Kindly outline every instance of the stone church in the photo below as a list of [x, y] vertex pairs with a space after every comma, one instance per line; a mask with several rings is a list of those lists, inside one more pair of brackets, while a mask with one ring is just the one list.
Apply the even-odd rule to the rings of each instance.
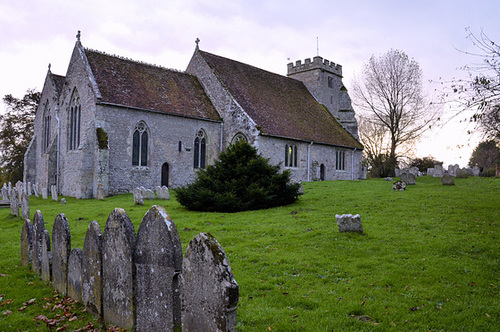
[[133, 187], [142, 186], [152, 188], [162, 184], [174, 188], [193, 181], [197, 171], [213, 163], [222, 150], [236, 140], [244, 140], [258, 148], [259, 152], [273, 164], [281, 164], [282, 169], [290, 169], [293, 181], [346, 180], [362, 178], [362, 145], [358, 142], [357, 125], [349, 96], [342, 82], [342, 67], [318, 56], [288, 65], [287, 77], [200, 50], [197, 39], [194, 53], [185, 72], [178, 71], [103, 53], [83, 47], [79, 32], [65, 77], [53, 74], [49, 66], [34, 124], [34, 137], [25, 155], [24, 181], [38, 184], [41, 188], [56, 185], [60, 194], [80, 198], [96, 197], [97, 188], [100, 183], [108, 195], [132, 192]]

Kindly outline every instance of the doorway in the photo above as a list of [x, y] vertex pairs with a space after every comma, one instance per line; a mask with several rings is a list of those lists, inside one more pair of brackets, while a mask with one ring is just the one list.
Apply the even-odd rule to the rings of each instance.
[[326, 165], [322, 164], [320, 166], [320, 181], [325, 181], [325, 166]]
[[168, 189], [169, 185], [169, 165], [168, 163], [164, 163], [162, 166], [161, 175], [161, 186], [166, 186]]

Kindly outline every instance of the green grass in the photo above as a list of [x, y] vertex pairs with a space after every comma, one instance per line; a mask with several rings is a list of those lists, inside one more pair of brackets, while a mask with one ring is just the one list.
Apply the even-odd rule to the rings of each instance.
[[[234, 213], [204, 213], [187, 211], [176, 202], [174, 192], [172, 201], [150, 201], [146, 207], [134, 206], [131, 194], [109, 197], [105, 201], [68, 199], [66, 205], [47, 200], [31, 198], [31, 214], [40, 209], [50, 232], [57, 213], [65, 213], [70, 223], [73, 248], [82, 247], [88, 223], [97, 219], [103, 231], [107, 217], [114, 207], [124, 207], [134, 223], [137, 231], [142, 217], [151, 204], [164, 205], [176, 224], [185, 250], [190, 240], [200, 232], [211, 232], [224, 248], [240, 288], [240, 300], [238, 310], [238, 331], [383, 331], [387, 330], [428, 331], [492, 331], [500, 329], [500, 179], [484, 178], [455, 179], [456, 186], [442, 186], [438, 178], [423, 177], [403, 192], [392, 191], [392, 183], [383, 180], [318, 182], [304, 184], [305, 194], [293, 205], [265, 210]], [[0, 290], [0, 331], [37, 329], [36, 315], [41, 314], [51, 318], [59, 312], [42, 309], [44, 298], [53, 298], [52, 289], [25, 268], [19, 266], [21, 219], [10, 216], [7, 208], [0, 211]], [[365, 234], [339, 233], [335, 221], [335, 214], [360, 213]], [[78, 319], [70, 323], [63, 321], [72, 329], [85, 326], [90, 322], [104, 328], [89, 315], [81, 313], [81, 306], [74, 306]], [[17, 310], [32, 298], [38, 299], [24, 311]], [[48, 330], [43, 322], [38, 329]], [[2, 315], [7, 310], [13, 311], [11, 315]], [[10, 298], [14, 302], [4, 304]]]

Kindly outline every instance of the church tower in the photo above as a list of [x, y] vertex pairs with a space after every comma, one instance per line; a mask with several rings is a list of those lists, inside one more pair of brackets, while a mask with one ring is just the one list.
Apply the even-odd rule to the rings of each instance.
[[342, 66], [329, 61], [319, 56], [315, 56], [312, 61], [309, 57], [303, 64], [300, 59], [294, 64], [289, 62], [287, 76], [302, 81], [314, 97], [329, 110], [332, 115], [335, 116], [345, 129], [351, 133], [358, 140], [358, 126], [348, 93], [342, 82]]

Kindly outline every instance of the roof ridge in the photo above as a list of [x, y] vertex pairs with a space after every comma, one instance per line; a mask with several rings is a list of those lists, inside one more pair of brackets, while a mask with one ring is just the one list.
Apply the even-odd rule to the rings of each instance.
[[174, 72], [186, 74], [186, 72], [174, 68], [170, 68], [159, 65], [146, 62], [139, 60], [137, 60], [123, 56], [118, 55], [114, 54], [110, 54], [103, 51], [98, 50], [89, 48], [84, 48], [86, 52], [88, 52], [86, 51], [92, 52], [109, 57], [111, 57], [130, 62], [142, 65], [160, 69], [172, 71]]

